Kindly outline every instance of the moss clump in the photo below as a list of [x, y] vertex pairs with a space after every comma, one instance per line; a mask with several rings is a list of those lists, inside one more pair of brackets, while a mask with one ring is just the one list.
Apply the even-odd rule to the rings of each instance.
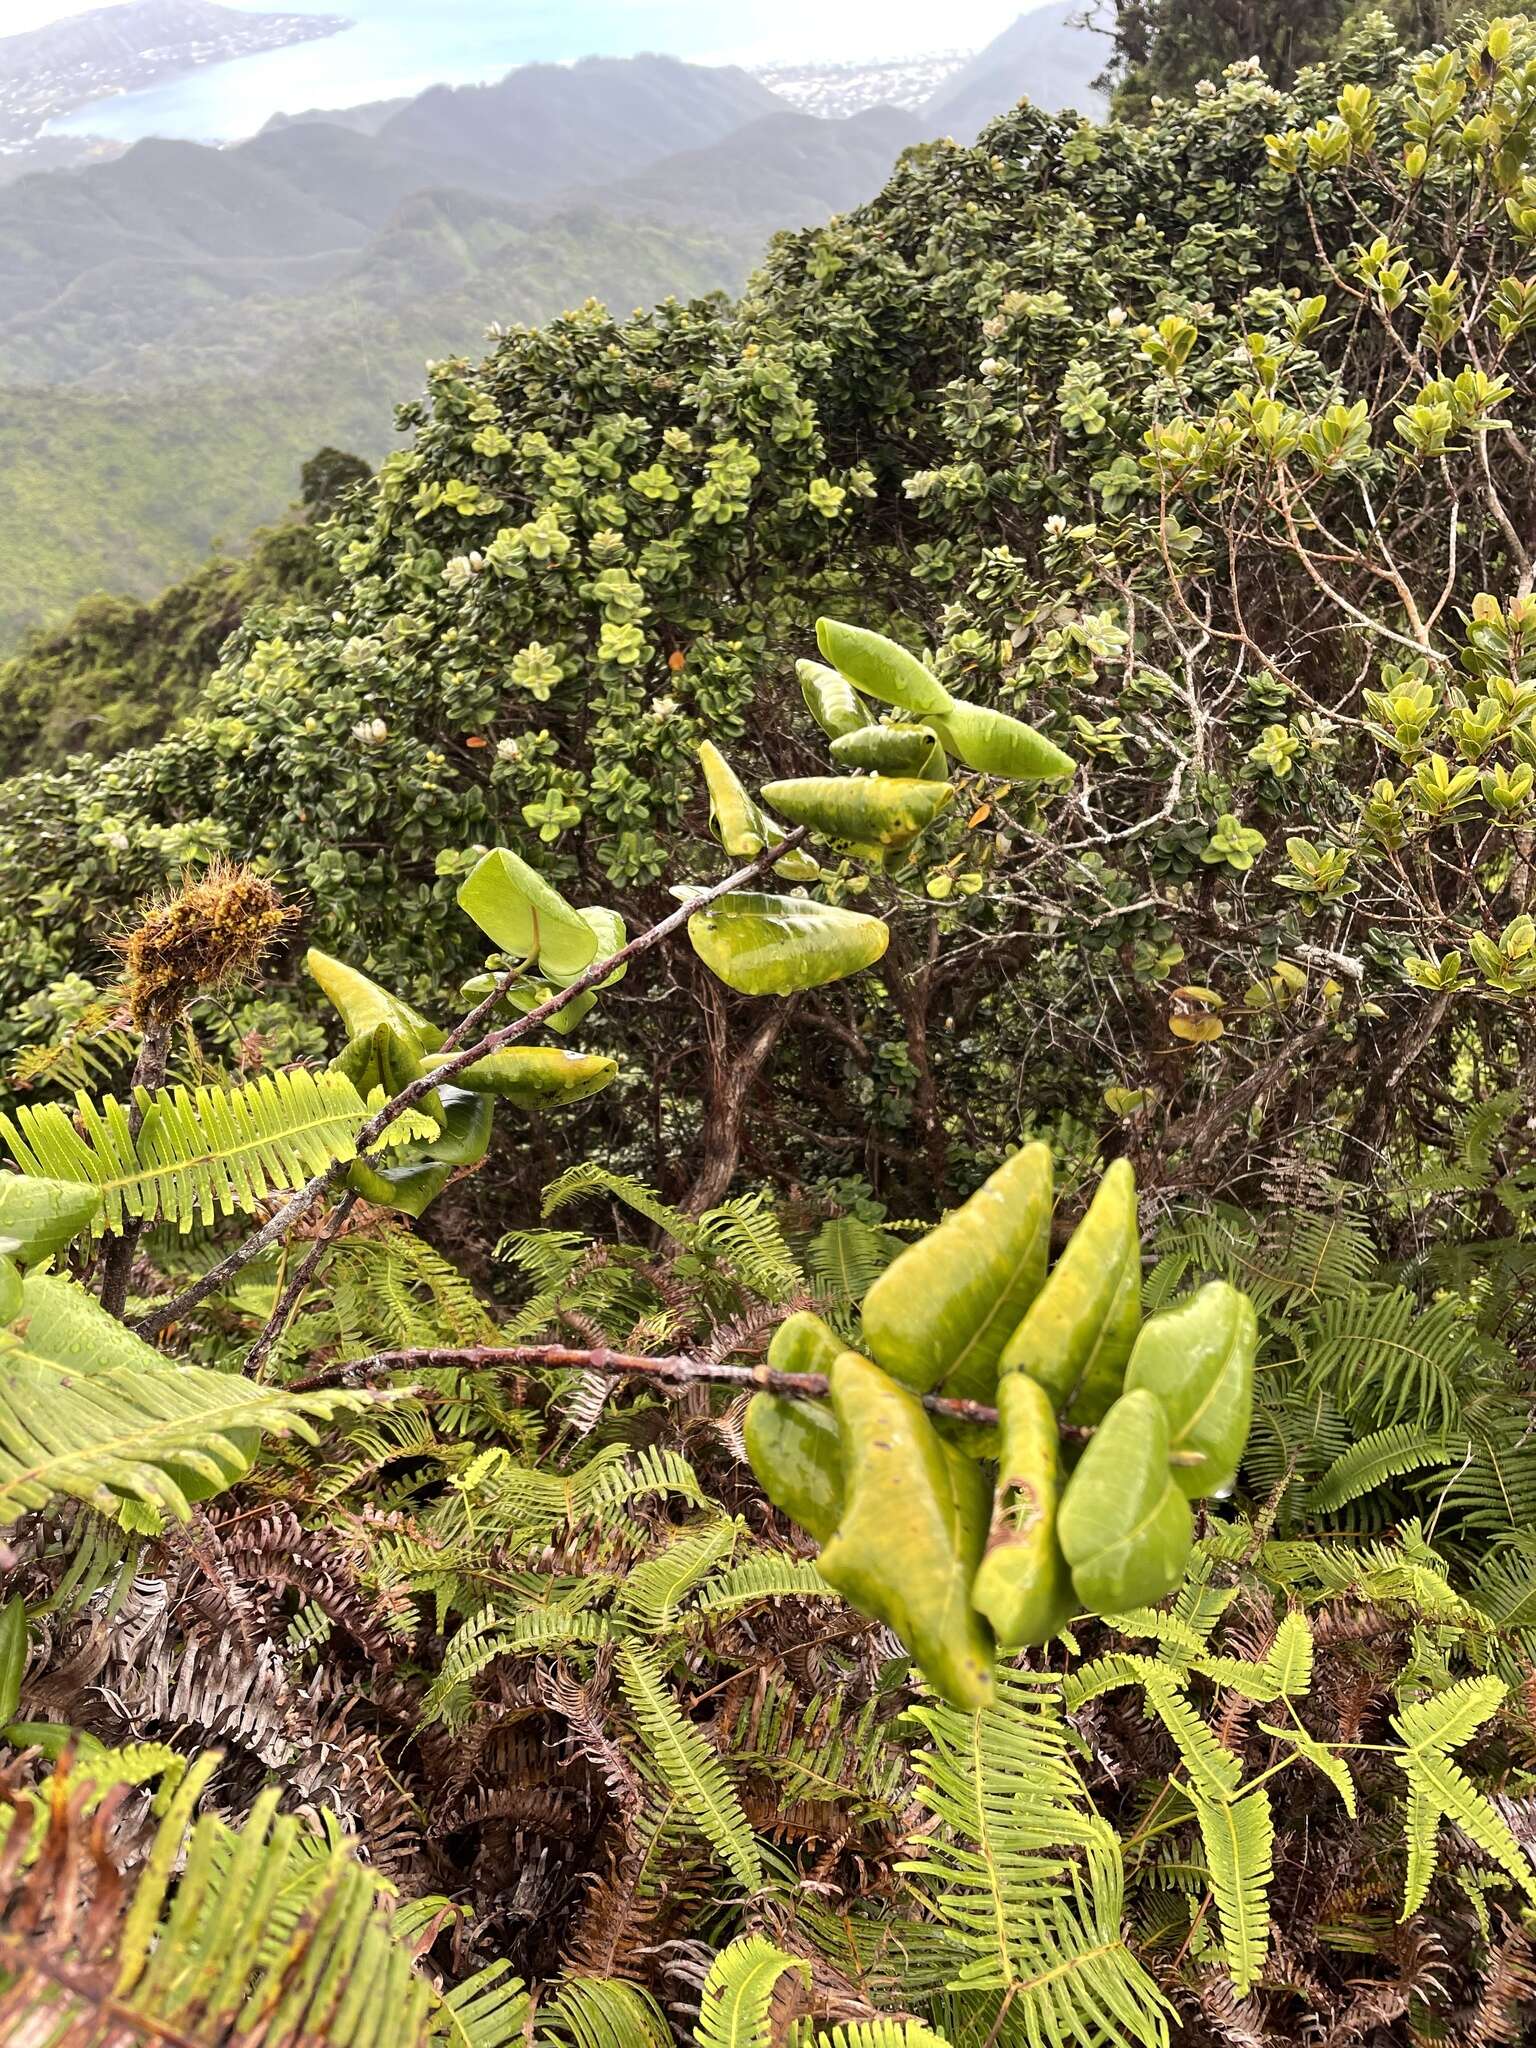
[[296, 919], [297, 911], [284, 903], [274, 884], [245, 866], [218, 862], [197, 880], [185, 882], [177, 892], [148, 910], [136, 928], [119, 943], [125, 962], [124, 986], [131, 1017], [141, 1029], [173, 1020], [195, 993], [221, 989], [253, 979], [267, 950]]

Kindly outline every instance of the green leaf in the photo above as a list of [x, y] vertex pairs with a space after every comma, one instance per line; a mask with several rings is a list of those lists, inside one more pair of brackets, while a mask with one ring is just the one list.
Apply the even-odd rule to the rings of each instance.
[[344, 1021], [348, 1040], [365, 1037], [380, 1025], [387, 1025], [416, 1052], [435, 1050], [441, 1045], [445, 1034], [419, 1011], [372, 980], [367, 975], [314, 947], [305, 956], [306, 969]]
[[1155, 1396], [1140, 1389], [1122, 1396], [1097, 1426], [1067, 1484], [1058, 1519], [1058, 1535], [1071, 1569], [1079, 1603], [1099, 1614], [1156, 1602], [1179, 1583], [1193, 1540], [1189, 1504], [1170, 1476], [1167, 1418]]
[[973, 771], [1009, 781], [1066, 780], [1075, 774], [1076, 764], [1073, 758], [1030, 725], [996, 709], [951, 699], [948, 710], [934, 718], [934, 727], [945, 748]]
[[0, 1727], [14, 1722], [19, 1705], [22, 1680], [27, 1660], [28, 1632], [27, 1608], [20, 1594], [12, 1597], [0, 1611]]
[[506, 849], [496, 848], [484, 855], [458, 890], [457, 903], [501, 951], [516, 959], [536, 961], [542, 972], [554, 981], [573, 979], [598, 956], [598, 937], [591, 924], [520, 857]]
[[812, 716], [828, 736], [835, 739], [871, 725], [873, 720], [868, 708], [837, 670], [803, 658], [796, 663], [796, 670], [805, 703]]
[[1109, 1166], [1088, 1210], [1000, 1356], [999, 1374], [1022, 1369], [1046, 1387], [1061, 1419], [1077, 1424], [1095, 1424], [1119, 1397], [1124, 1374], [1140, 1325], [1140, 1251], [1134, 1173], [1123, 1158]]
[[832, 1368], [832, 1398], [841, 1440], [845, 1508], [836, 1533], [825, 1546], [818, 1565], [823, 1577], [856, 1607], [886, 1622], [900, 1637], [940, 1696], [968, 1711], [986, 1705], [993, 1695], [992, 1639], [970, 1605], [970, 1590], [986, 1539], [991, 1492], [976, 1462], [939, 1438], [919, 1400], [865, 1357], [845, 1351]]
[[[607, 1087], [617, 1075], [617, 1062], [611, 1058], [550, 1047], [518, 1045], [488, 1055], [455, 1075], [455, 1085], [462, 1089], [493, 1094], [528, 1112], [568, 1106], [586, 1099]], [[428, 1073], [445, 1062], [451, 1055], [432, 1055], [421, 1063]]]
[[1045, 1279], [1052, 1212], [1052, 1165], [1049, 1147], [1035, 1142], [1015, 1153], [965, 1203], [905, 1250], [873, 1281], [863, 1301], [864, 1344], [886, 1371], [918, 1390], [990, 1402], [997, 1385], [998, 1358]]
[[93, 1223], [101, 1207], [101, 1192], [95, 1183], [59, 1180], [0, 1172], [0, 1253], [7, 1253], [25, 1266], [58, 1254]]
[[1265, 1661], [1274, 1681], [1277, 1696], [1304, 1697], [1310, 1689], [1313, 1664], [1314, 1644], [1311, 1628], [1303, 1612], [1291, 1611], [1281, 1620]]
[[[786, 837], [788, 829], [770, 817], [757, 805], [713, 742], [701, 742], [698, 753], [710, 799], [710, 829], [724, 850], [735, 857], [750, 859]], [[802, 849], [795, 849], [775, 864], [775, 872], [792, 881], [813, 881], [820, 872], [818, 863]]]
[[759, 1391], [749, 1403], [742, 1431], [750, 1465], [771, 1502], [820, 1543], [826, 1544], [836, 1532], [844, 1510], [844, 1493], [838, 1423], [825, 1403], [786, 1398]]
[[953, 703], [948, 693], [923, 663], [896, 642], [872, 631], [823, 617], [816, 622], [817, 643], [824, 658], [859, 691], [922, 718], [945, 713]]
[[1273, 1738], [1289, 1745], [1324, 1775], [1338, 1792], [1349, 1816], [1356, 1818], [1357, 1806], [1354, 1783], [1345, 1759], [1302, 1728], [1259, 1722], [1261, 1730]]
[[813, 777], [771, 782], [763, 788], [764, 798], [795, 825], [804, 825], [832, 841], [861, 848], [896, 850], [909, 845], [954, 799], [951, 784], [913, 778], [879, 775], [852, 777]]
[[1234, 1800], [1213, 1800], [1194, 1789], [1191, 1796], [1203, 1842], [1227, 1966], [1235, 1993], [1244, 1998], [1261, 1975], [1269, 1944], [1268, 1890], [1273, 1873], [1273, 1821], [1268, 1791], [1261, 1786]]
[[834, 738], [829, 750], [836, 764], [847, 770], [868, 770], [884, 776], [909, 777], [939, 781], [947, 779], [947, 766], [943, 748], [931, 728], [920, 726], [874, 725]]
[[348, 1185], [369, 1201], [415, 1218], [421, 1216], [459, 1167], [476, 1164], [486, 1156], [493, 1126], [494, 1104], [491, 1095], [446, 1084], [435, 1092], [442, 1120], [436, 1137], [414, 1140], [393, 1153], [355, 1160], [349, 1171]]
[[996, 1392], [1000, 1418], [998, 1472], [991, 1533], [972, 1588], [972, 1604], [986, 1617], [1003, 1649], [1044, 1643], [1062, 1631], [1075, 1611], [1072, 1578], [1056, 1532], [1062, 1481], [1059, 1432], [1048, 1394], [1038, 1383], [1019, 1372], [1005, 1377]]
[[1218, 1280], [1147, 1322], [1138, 1334], [1125, 1375], [1125, 1389], [1145, 1388], [1159, 1398], [1168, 1417], [1172, 1451], [1199, 1454], [1199, 1465], [1174, 1467], [1174, 1480], [1190, 1499], [1227, 1489], [1235, 1479], [1252, 1420], [1254, 1366], [1258, 1343], [1257, 1319], [1251, 1301], [1225, 1280]]
[[689, 939], [706, 966], [729, 987], [748, 995], [784, 994], [838, 980], [863, 970], [883, 957], [890, 933], [881, 919], [800, 897], [734, 891], [693, 915], [688, 922]]

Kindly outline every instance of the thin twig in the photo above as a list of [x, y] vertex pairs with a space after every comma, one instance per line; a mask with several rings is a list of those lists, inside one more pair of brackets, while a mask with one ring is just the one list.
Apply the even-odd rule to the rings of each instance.
[[360, 1197], [356, 1189], [349, 1189], [336, 1206], [324, 1230], [315, 1240], [282, 1292], [267, 1322], [252, 1346], [244, 1362], [243, 1371], [249, 1377], [259, 1377], [274, 1346], [282, 1334], [324, 1253], [340, 1233]]
[[[514, 1022], [491, 1033], [409, 1083], [362, 1126], [356, 1140], [356, 1156], [362, 1157], [401, 1115], [476, 1062], [531, 1034], [584, 991], [594, 987], [678, 930], [697, 909], [755, 879], [808, 837], [807, 827], [799, 827], [719, 883], [701, 891], [613, 954], [588, 966], [572, 983]], [[180, 1294], [159, 1303], [133, 1326], [138, 1335], [150, 1337], [219, 1289], [248, 1263], [287, 1234], [347, 1172], [351, 1160], [336, 1160], [299, 1189], [258, 1229]], [[487, 997], [469, 1016], [482, 1016], [493, 1005], [493, 997]]]

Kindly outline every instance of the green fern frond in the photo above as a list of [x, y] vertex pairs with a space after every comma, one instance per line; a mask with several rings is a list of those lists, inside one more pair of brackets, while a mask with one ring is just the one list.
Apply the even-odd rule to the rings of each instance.
[[1309, 1509], [1319, 1514], [1332, 1512], [1406, 1473], [1426, 1466], [1444, 1463], [1447, 1454], [1444, 1440], [1411, 1423], [1398, 1423], [1365, 1436], [1333, 1462], [1308, 1497]]
[[573, 1978], [559, 1985], [540, 2006], [538, 2044], [557, 2044], [557, 2048], [672, 2048], [673, 2036], [654, 2000], [642, 1988], [620, 1980], [600, 1978]]
[[1159, 1666], [1156, 1675], [1146, 1683], [1146, 1699], [1173, 1739], [1194, 1790], [1210, 1800], [1224, 1801], [1234, 1793], [1242, 1775], [1242, 1761], [1221, 1743], [1165, 1670]]
[[314, 1442], [314, 1423], [376, 1404], [385, 1396], [326, 1391], [298, 1395], [204, 1368], [174, 1363], [137, 1338], [70, 1279], [34, 1274], [25, 1281], [23, 1314], [9, 1330], [0, 1329], [0, 1527], [62, 1493], [112, 1515], [129, 1503], [186, 1521], [194, 1504], [235, 1483], [249, 1471], [262, 1433], [292, 1433]]
[[1066, 1675], [1063, 1686], [1064, 1703], [1069, 1712], [1076, 1712], [1086, 1703], [1106, 1692], [1130, 1685], [1149, 1685], [1166, 1676], [1166, 1667], [1154, 1658], [1130, 1653], [1110, 1652]]
[[621, 1202], [656, 1225], [680, 1244], [692, 1245], [699, 1225], [667, 1204], [634, 1177], [612, 1171], [589, 1160], [577, 1164], [558, 1177], [543, 1192], [541, 1215], [547, 1220], [572, 1203], [591, 1194], [604, 1194]]
[[816, 1293], [829, 1301], [834, 1310], [857, 1306], [875, 1280], [901, 1248], [898, 1239], [854, 1216], [843, 1216], [826, 1222], [806, 1247], [804, 1261], [808, 1280]]
[[1408, 1779], [1406, 1826], [1408, 1868], [1405, 1889], [1404, 1919], [1421, 1904], [1435, 1867], [1437, 1822], [1442, 1815], [1461, 1829], [1532, 1901], [1536, 1901], [1536, 1873], [1504, 1819], [1448, 1753], [1469, 1740], [1500, 1707], [1507, 1691], [1501, 1680], [1488, 1676], [1463, 1680], [1395, 1715], [1392, 1725], [1402, 1745], [1392, 1757]]
[[1235, 1799], [1212, 1799], [1193, 1789], [1191, 1796], [1204, 1847], [1228, 1971], [1236, 1994], [1245, 1997], [1262, 1972], [1269, 1941], [1268, 1889], [1273, 1873], [1273, 1821], [1268, 1791], [1260, 1786]]
[[766, 1301], [779, 1301], [804, 1285], [804, 1277], [764, 1192], [756, 1191], [704, 1213], [696, 1226], [694, 1248], [729, 1267], [741, 1283]]
[[911, 1717], [927, 1730], [931, 1745], [916, 1757], [924, 1801], [941, 1826], [922, 1841], [920, 1856], [900, 1865], [924, 1883], [935, 1914], [955, 1938], [959, 1962], [949, 1982], [955, 1991], [1002, 1993], [1032, 2045], [1066, 2048], [1083, 2040], [1164, 2048], [1170, 2008], [1122, 1941], [1123, 1870], [1119, 1840], [1088, 1802], [1059, 1706], [1057, 1683], [1043, 1674], [1002, 1671], [995, 1705], [975, 1715], [940, 1706], [915, 1708]]
[[182, 1230], [249, 1208], [278, 1189], [293, 1188], [333, 1163], [355, 1157], [355, 1140], [369, 1110], [343, 1074], [292, 1068], [228, 1090], [208, 1086], [136, 1093], [144, 1117], [136, 1136], [130, 1132], [128, 1107], [110, 1095], [97, 1104], [83, 1093], [77, 1097], [76, 1120], [61, 1104], [22, 1105], [14, 1118], [0, 1112], [0, 1131], [23, 1174], [94, 1184], [101, 1189], [106, 1227], [120, 1232], [128, 1221], [173, 1223]]
[[721, 1758], [694, 1725], [687, 1720], [667, 1686], [659, 1662], [649, 1650], [625, 1643], [618, 1652], [619, 1681], [634, 1715], [636, 1729], [655, 1771], [741, 1886], [750, 1893], [762, 1887], [762, 1869], [756, 1842]]
[[794, 1597], [837, 1598], [820, 1575], [813, 1561], [794, 1558], [783, 1552], [762, 1550], [705, 1584], [691, 1611], [704, 1617], [722, 1614], [766, 1600]]
[[790, 2034], [790, 2048], [950, 2048], [944, 2036], [915, 2019], [877, 2018], [816, 2030], [810, 2021], [797, 2021]]
[[1310, 1691], [1314, 1656], [1314, 1640], [1311, 1627], [1304, 1614], [1292, 1609], [1280, 1622], [1266, 1659], [1278, 1696], [1303, 1697]]
[[743, 1524], [731, 1518], [723, 1518], [677, 1536], [659, 1553], [638, 1563], [629, 1574], [619, 1594], [618, 1609], [625, 1621], [654, 1638], [676, 1624], [682, 1600], [730, 1555], [743, 1532]]
[[1288, 1744], [1325, 1776], [1338, 1792], [1350, 1818], [1356, 1817], [1357, 1805], [1353, 1779], [1344, 1759], [1299, 1726], [1285, 1727], [1267, 1722], [1260, 1722], [1262, 1731], [1275, 1739]]
[[716, 1955], [704, 1983], [696, 2040], [698, 2048], [770, 2048], [783, 2037], [783, 2027], [773, 2025], [781, 1979], [794, 1977], [807, 1992], [812, 1978], [809, 1963], [786, 1954], [765, 1937], [755, 1934], [736, 1940]]

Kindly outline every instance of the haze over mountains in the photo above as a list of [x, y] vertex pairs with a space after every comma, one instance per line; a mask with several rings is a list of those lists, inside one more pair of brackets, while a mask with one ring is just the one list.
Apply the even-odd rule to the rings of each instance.
[[378, 459], [390, 446], [393, 404], [417, 387], [424, 358], [478, 350], [486, 323], [542, 320], [593, 295], [619, 308], [743, 284], [773, 230], [811, 225], [874, 194], [905, 146], [942, 133], [965, 139], [1026, 92], [1040, 105], [1092, 107], [1103, 42], [1072, 25], [1067, 1], [1026, 16], [916, 111], [878, 107], [841, 120], [801, 114], [747, 72], [651, 56], [521, 68], [493, 86], [434, 88], [405, 103], [274, 123], [246, 144], [221, 150], [183, 142], [143, 141], [112, 162], [21, 178], [0, 193], [0, 641], [100, 586], [144, 594], [286, 504], [300, 461], [327, 441]]

